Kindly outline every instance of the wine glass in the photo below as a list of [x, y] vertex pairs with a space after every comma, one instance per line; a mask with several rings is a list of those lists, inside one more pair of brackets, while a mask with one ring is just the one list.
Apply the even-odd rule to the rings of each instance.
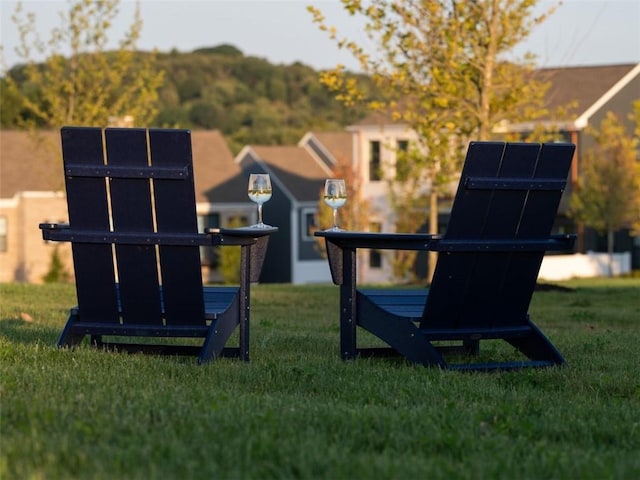
[[324, 202], [333, 209], [333, 227], [326, 230], [329, 231], [341, 231], [342, 229], [338, 227], [337, 220], [337, 210], [345, 204], [347, 197], [345, 179], [328, 179], [325, 181], [324, 194]]
[[250, 174], [248, 188], [248, 195], [251, 201], [252, 201], [258, 205], [258, 223], [252, 226], [255, 228], [267, 228], [270, 226], [263, 223], [262, 216], [262, 205], [270, 199], [272, 195], [272, 188], [269, 174]]

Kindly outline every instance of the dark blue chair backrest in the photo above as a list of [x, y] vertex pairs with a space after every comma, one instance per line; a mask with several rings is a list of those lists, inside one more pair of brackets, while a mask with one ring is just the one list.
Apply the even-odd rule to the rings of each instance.
[[[477, 243], [477, 248], [466, 251], [440, 251], [422, 322], [422, 328], [437, 329], [486, 329], [526, 325], [528, 309], [545, 251], [517, 250], [518, 242], [548, 238], [554, 223], [574, 152], [574, 145], [561, 143], [535, 144], [492, 142], [478, 142], [470, 144], [462, 174], [443, 241], [460, 240]], [[503, 241], [512, 247], [503, 251], [482, 248], [485, 241]]]
[[128, 323], [155, 325], [205, 325], [199, 246], [150, 244], [143, 239], [147, 233], [197, 233], [197, 228], [190, 132], [186, 130], [140, 129], [107, 129], [65, 126], [62, 130], [62, 146], [70, 228], [81, 231], [131, 234], [139, 240], [114, 244], [105, 237], [105, 243], [72, 243], [79, 312], [83, 322]]

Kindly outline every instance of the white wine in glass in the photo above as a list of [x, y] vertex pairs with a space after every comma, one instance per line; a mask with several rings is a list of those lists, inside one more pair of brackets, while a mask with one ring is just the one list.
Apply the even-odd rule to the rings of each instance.
[[343, 230], [338, 226], [337, 219], [337, 211], [346, 203], [347, 197], [345, 179], [328, 179], [325, 181], [324, 194], [324, 202], [333, 209], [333, 226], [327, 231], [338, 231]]
[[263, 223], [262, 214], [262, 207], [264, 203], [271, 199], [272, 193], [272, 188], [270, 178], [268, 174], [250, 174], [248, 188], [248, 195], [251, 201], [252, 201], [258, 205], [258, 223], [253, 225], [254, 228], [267, 228], [270, 226]]

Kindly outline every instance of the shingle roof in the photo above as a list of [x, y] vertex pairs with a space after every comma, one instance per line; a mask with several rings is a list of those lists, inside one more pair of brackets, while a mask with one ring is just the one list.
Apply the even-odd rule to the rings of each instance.
[[222, 134], [216, 130], [210, 131], [192, 131], [192, 146], [195, 178], [196, 184], [196, 202], [222, 203], [247, 203], [246, 182], [239, 165], [234, 162], [234, 158]]
[[625, 64], [623, 65], [585, 66], [554, 68], [547, 68], [536, 70], [535, 76], [538, 80], [552, 83], [545, 96], [546, 107], [553, 109], [574, 102], [576, 105], [569, 109], [569, 114], [574, 118], [579, 116], [583, 113], [599, 99], [637, 65], [635, 64]]
[[344, 131], [340, 131], [336, 132], [310, 132], [332, 155], [338, 164], [345, 165], [351, 165], [353, 162], [353, 133]]
[[[583, 113], [637, 65], [638, 64], [621, 64], [619, 65], [585, 66], [549, 68], [534, 70], [534, 78], [551, 84], [545, 96], [545, 106], [552, 109], [574, 102], [576, 103], [568, 112], [571, 118], [564, 120], [573, 120]], [[379, 112], [375, 112], [355, 123], [354, 126], [367, 126], [385, 124], [395, 124], [400, 123], [391, 121], [390, 116]]]
[[[10, 198], [20, 191], [64, 191], [62, 168], [60, 134], [56, 131], [41, 131], [35, 136], [26, 131], [0, 130], [0, 198]], [[192, 145], [196, 187], [196, 202], [214, 202], [218, 201], [233, 202], [246, 202], [246, 183], [239, 166], [234, 162], [233, 156], [224, 138], [219, 131], [193, 131], [192, 136]]]
[[17, 193], [23, 191], [62, 191], [64, 187], [62, 172], [62, 163], [60, 151], [60, 136], [58, 132], [49, 131], [39, 132], [36, 136], [25, 131], [7, 130], [0, 130], [0, 198], [11, 198]]
[[250, 147], [255, 154], [277, 177], [297, 201], [317, 201], [323, 184], [327, 174], [305, 148], [294, 146], [265, 146], [261, 145]]

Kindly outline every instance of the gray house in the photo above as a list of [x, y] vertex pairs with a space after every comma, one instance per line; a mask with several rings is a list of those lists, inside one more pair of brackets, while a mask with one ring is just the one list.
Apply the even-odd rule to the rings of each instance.
[[[564, 118], [556, 119], [544, 119], [540, 121], [552, 123], [560, 129], [558, 139], [573, 142], [577, 147], [571, 173], [571, 180], [563, 198], [561, 212], [565, 210], [572, 190], [571, 186], [577, 180], [580, 170], [581, 159], [588, 150], [594, 146], [594, 139], [588, 132], [587, 127], [599, 128], [602, 121], [608, 112], [613, 112], [624, 122], [631, 136], [635, 127], [632, 122], [633, 103], [640, 100], [640, 63], [636, 64], [550, 68], [536, 70], [536, 77], [551, 84], [545, 98], [546, 106], [552, 111], [559, 106], [570, 105]], [[636, 269], [640, 268], [640, 238], [632, 236], [627, 228], [616, 233], [615, 244], [615, 252], [632, 252], [632, 268]], [[577, 251], [583, 253], [587, 251], [606, 251], [606, 238], [589, 228], [582, 229], [579, 225]], [[504, 124], [497, 130], [503, 132], [528, 132], [534, 128], [536, 124]], [[561, 216], [559, 228], [570, 224], [569, 220]], [[640, 161], [640, 150], [637, 156]]]
[[314, 233], [318, 204], [325, 179], [332, 175], [330, 166], [314, 157], [306, 148], [297, 146], [247, 146], [235, 158], [247, 178], [250, 173], [269, 173], [272, 181], [273, 193], [271, 200], [263, 205], [263, 216], [265, 223], [277, 226], [280, 230], [271, 236], [268, 253], [264, 266], [261, 280], [265, 282], [294, 283], [325, 282], [330, 279], [327, 263], [320, 255]]

